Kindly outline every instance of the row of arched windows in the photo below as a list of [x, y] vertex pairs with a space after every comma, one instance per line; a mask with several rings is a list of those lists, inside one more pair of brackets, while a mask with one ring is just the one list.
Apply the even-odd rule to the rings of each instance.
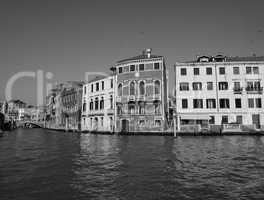
[[[136, 90], [135, 83], [133, 80], [131, 83], [130, 81], [129, 90], [129, 95], [136, 95]], [[160, 94], [160, 81], [158, 80], [157, 79], [154, 83], [154, 94]], [[145, 95], [145, 83], [144, 81], [140, 81], [139, 86], [139, 95]], [[122, 96], [123, 94], [123, 86], [121, 82], [118, 86], [118, 96]]]
[[[100, 110], [104, 109], [104, 97], [101, 97], [99, 101], [99, 99], [97, 96], [94, 101], [92, 98], [89, 105], [89, 109], [92, 110], [97, 110], [101, 109]], [[113, 106], [113, 97], [111, 94], [110, 99], [110, 107], [112, 110]], [[85, 107], [87, 106], [85, 101], [83, 104], [83, 111], [85, 112], [87, 108]]]

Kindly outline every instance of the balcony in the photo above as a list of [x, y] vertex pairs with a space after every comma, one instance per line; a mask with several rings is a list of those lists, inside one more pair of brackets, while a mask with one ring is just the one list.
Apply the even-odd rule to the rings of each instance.
[[241, 87], [235, 87], [234, 89], [233, 87], [234, 94], [242, 94], [243, 88]]
[[104, 115], [105, 110], [103, 109], [101, 110], [91, 110], [88, 112], [88, 116], [99, 115]]
[[159, 94], [155, 94], [157, 95], [147, 96], [146, 99], [148, 101], [154, 101], [159, 100], [160, 102], [161, 98], [161, 95]]
[[262, 94], [263, 92], [263, 87], [247, 87], [246, 89], [247, 93], [254, 94]]

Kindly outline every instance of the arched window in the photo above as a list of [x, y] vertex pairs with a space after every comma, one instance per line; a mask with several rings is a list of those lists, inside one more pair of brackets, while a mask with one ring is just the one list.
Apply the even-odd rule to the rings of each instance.
[[94, 119], [90, 118], [90, 131], [92, 129], [93, 125], [93, 120]]
[[104, 109], [104, 98], [102, 97], [100, 101], [100, 109]]
[[154, 90], [155, 90], [154, 94], [160, 94], [160, 81], [158, 80], [157, 79], [154, 83]]
[[161, 112], [160, 107], [161, 109], [160, 105], [160, 101], [154, 101], [154, 106], [155, 114], [161, 114]]
[[110, 108], [113, 109], [113, 96], [111, 94], [110, 99]]
[[83, 112], [86, 112], [86, 103], [83, 103]]
[[93, 99], [91, 99], [90, 104], [90, 110], [93, 110]]
[[139, 85], [139, 87], [140, 95], [144, 95], [145, 93], [145, 84], [142, 80]]
[[98, 107], [99, 101], [97, 96], [95, 99], [95, 110], [98, 110]]
[[117, 104], [117, 114], [120, 115], [122, 114], [122, 104]]
[[94, 119], [94, 124], [92, 125], [94, 125], [93, 129], [96, 130], [98, 129], [98, 118], [96, 116]]
[[139, 114], [145, 114], [145, 103], [141, 101], [140, 103], [139, 101]]
[[118, 86], [118, 96], [122, 96], [122, 85], [121, 82]]
[[130, 95], [135, 95], [135, 84], [136, 83], [132, 82], [130, 84]]
[[135, 114], [135, 102], [129, 102], [128, 105], [128, 114]]

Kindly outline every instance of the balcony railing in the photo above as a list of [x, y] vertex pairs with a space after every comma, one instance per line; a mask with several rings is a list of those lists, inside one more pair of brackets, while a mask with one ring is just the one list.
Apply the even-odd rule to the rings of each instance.
[[135, 96], [137, 95], [120, 96], [116, 97], [116, 102], [119, 103], [133, 101], [138, 101], [136, 102], [143, 101], [150, 101], [161, 100], [161, 96], [160, 94], [156, 94], [156, 95], [147, 96], [145, 95], [141, 95]]
[[233, 87], [234, 94], [241, 94], [243, 90], [243, 88], [241, 87], [235, 87], [234, 89]]
[[263, 87], [247, 87], [246, 89], [247, 93], [255, 93], [259, 94], [263, 92]]
[[105, 110], [103, 108], [102, 110], [98, 109], [99, 110], [92, 110], [88, 111], [88, 115], [95, 115], [100, 114], [104, 114]]

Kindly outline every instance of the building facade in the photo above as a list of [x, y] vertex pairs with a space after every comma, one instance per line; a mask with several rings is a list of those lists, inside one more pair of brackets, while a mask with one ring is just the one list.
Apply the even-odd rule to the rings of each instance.
[[52, 89], [51, 90], [46, 98], [46, 107], [45, 126], [48, 128], [52, 128], [57, 129], [64, 128], [62, 122], [62, 117], [61, 119], [62, 114], [61, 107], [61, 100], [60, 95], [62, 91], [63, 87], [63, 84], [58, 84]]
[[175, 76], [176, 112], [178, 129], [182, 129], [187, 124], [199, 124], [202, 126], [208, 122], [213, 125], [218, 125], [234, 123], [239, 124], [254, 129], [264, 129], [264, 96], [263, 92], [264, 76], [264, 57], [227, 57], [220, 55], [213, 57], [203, 56], [198, 58], [196, 61], [188, 62], [176, 63], [175, 68]]
[[26, 107], [26, 103], [22, 102], [24, 101], [18, 100], [11, 100], [7, 102], [7, 109], [8, 110], [4, 111], [8, 113], [5, 113], [7, 121], [8, 120], [19, 120], [19, 109], [27, 108]]
[[82, 131], [104, 131], [111, 132], [115, 131], [115, 125], [114, 121], [115, 119], [114, 113], [115, 97], [114, 91], [115, 85], [114, 80], [115, 76], [103, 77], [102, 76], [96, 78], [83, 86], [82, 110]]
[[122, 60], [117, 62], [114, 67], [116, 82], [115, 92], [116, 110], [115, 108], [116, 124], [116, 132], [140, 132], [159, 131], [163, 131], [167, 129], [168, 105], [168, 95], [167, 74], [164, 56], [151, 55], [151, 49], [147, 49], [142, 55]]
[[60, 103], [59, 108], [61, 111], [60, 119], [61, 120], [58, 120], [65, 129], [76, 130], [81, 130], [81, 118], [82, 98], [82, 94], [83, 82], [73, 81], [64, 84], [64, 86], [59, 96], [60, 98]]

